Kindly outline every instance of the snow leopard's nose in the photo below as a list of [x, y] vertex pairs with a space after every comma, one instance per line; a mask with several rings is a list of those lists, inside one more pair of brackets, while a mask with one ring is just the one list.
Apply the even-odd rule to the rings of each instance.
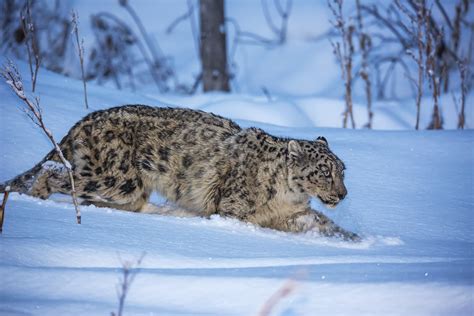
[[338, 196], [340, 200], [343, 200], [347, 194], [347, 190], [344, 186], [343, 188], [339, 193], [338, 191]]

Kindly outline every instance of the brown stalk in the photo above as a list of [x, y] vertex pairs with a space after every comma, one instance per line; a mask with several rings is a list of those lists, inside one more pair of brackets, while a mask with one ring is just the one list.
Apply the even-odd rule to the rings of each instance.
[[4, 215], [7, 201], [8, 199], [9, 194], [9, 190], [8, 186], [5, 190], [3, 199], [2, 204], [0, 208], [0, 235], [3, 231]]
[[461, 108], [458, 117], [458, 126], [456, 126], [460, 129], [464, 129], [465, 125], [465, 107], [467, 91], [467, 84], [468, 70], [467, 61], [468, 60], [464, 59], [458, 62], [459, 72], [461, 80], [461, 100], [460, 98]]
[[1, 70], [1, 74], [16, 95], [24, 102], [25, 106], [24, 110], [27, 115], [37, 126], [41, 128], [53, 146], [61, 161], [68, 173], [71, 185], [71, 194], [75, 209], [77, 223], [81, 224], [81, 214], [77, 198], [72, 167], [69, 161], [64, 157], [63, 153], [58, 144], [55, 140], [50, 130], [45, 125], [42, 115], [42, 110], [39, 103], [39, 98], [36, 97], [34, 102], [28, 99], [25, 93], [21, 77], [16, 66], [10, 60], [9, 63], [3, 66]]
[[258, 316], [270, 316], [272, 312], [272, 311], [278, 303], [291, 294], [296, 290], [297, 284], [295, 280], [291, 279], [289, 279], [283, 284], [281, 288], [271, 295], [264, 304], [259, 312]]
[[442, 127], [441, 117], [439, 109], [440, 83], [443, 71], [440, 67], [437, 67], [436, 60], [436, 54], [435, 50], [443, 34], [435, 35], [434, 36], [431, 30], [432, 26], [431, 21], [432, 20], [427, 17], [431, 16], [431, 12], [425, 9], [423, 11], [425, 15], [423, 19], [425, 23], [426, 44], [425, 59], [425, 66], [426, 74], [429, 80], [429, 85], [432, 91], [432, 95], [434, 104], [433, 106], [432, 121], [428, 128], [431, 129], [441, 129]]
[[73, 11], [72, 12], [72, 17], [73, 31], [75, 35], [76, 44], [78, 52], [78, 54], [80, 62], [82, 79], [84, 92], [84, 96], [85, 106], [87, 110], [88, 108], [87, 89], [85, 77], [84, 66], [84, 40], [79, 41], [78, 20], [78, 16], [77, 12]]
[[130, 261], [125, 261], [121, 259], [120, 260], [122, 267], [122, 277], [119, 284], [117, 286], [117, 297], [119, 301], [119, 305], [118, 308], [117, 313], [113, 312], [112, 311], [111, 316], [123, 316], [123, 310], [125, 306], [125, 301], [129, 290], [137, 274], [137, 269], [140, 265], [146, 253], [142, 253], [138, 260], [134, 262]]
[[357, 15], [358, 29], [359, 47], [361, 51], [361, 59], [362, 57], [360, 75], [364, 81], [365, 85], [365, 91], [367, 102], [368, 121], [367, 126], [370, 130], [372, 127], [373, 114], [372, 109], [372, 101], [371, 82], [369, 74], [369, 67], [368, 63], [369, 55], [369, 51], [371, 47], [371, 40], [368, 34], [364, 32], [363, 22], [362, 18], [360, 0], [356, 0]]
[[[35, 92], [37, 77], [40, 65], [40, 55], [37, 36], [31, 13], [31, 1], [27, 1], [25, 9], [21, 13], [21, 21], [22, 29], [25, 35], [25, 42], [27, 49], [28, 59], [31, 79], [32, 85], [32, 92]], [[34, 59], [34, 71], [33, 68], [33, 57]]]
[[[354, 26], [352, 25], [347, 26], [342, 13], [343, 0], [328, 0], [328, 5], [333, 15], [334, 19], [331, 23], [338, 30], [341, 37], [341, 42], [334, 43], [331, 41], [333, 48], [333, 52], [341, 67], [341, 72], [345, 87], [345, 98], [346, 108], [343, 114], [343, 127], [347, 129], [347, 122], [350, 117], [352, 128], [356, 127], [353, 114], [352, 93], [352, 67], [354, 48], [352, 38], [354, 31]], [[342, 42], [342, 51], [341, 48], [341, 44]]]

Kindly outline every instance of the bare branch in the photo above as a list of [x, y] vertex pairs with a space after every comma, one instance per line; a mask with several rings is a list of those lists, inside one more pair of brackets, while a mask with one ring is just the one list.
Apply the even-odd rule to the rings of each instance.
[[410, 47], [409, 43], [407, 42], [405, 38], [399, 31], [393, 23], [385, 18], [379, 11], [375, 5], [370, 6], [362, 5], [361, 6], [361, 10], [366, 12], [372, 15], [376, 18], [388, 28], [397, 38], [404, 48], [406, 48]]
[[464, 129], [465, 125], [465, 108], [467, 92], [468, 88], [467, 87], [467, 81], [469, 77], [469, 70], [468, 66], [467, 59], [463, 59], [459, 61], [458, 60], [458, 65], [461, 82], [461, 98], [460, 100], [461, 104], [461, 108], [458, 117], [458, 128], [460, 129]]
[[161, 78], [156, 74], [156, 70], [162, 68], [167, 68], [161, 73], [166, 73], [166, 77], [172, 77], [176, 80], [174, 71], [168, 66], [163, 63], [163, 58], [159, 57], [164, 55], [156, 42], [152, 41], [145, 28], [140, 18], [136, 12], [130, 4], [128, 0], [119, 0], [119, 4], [126, 9], [134, 21], [137, 26], [152, 57], [152, 75], [159, 88], [161, 93], [169, 89], [164, 81], [169, 78]]
[[435, 3], [442, 15], [446, 23], [451, 30], [453, 30], [453, 26], [449, 17], [446, 11], [440, 1], [441, 0], [435, 0]]
[[355, 128], [355, 123], [353, 114], [352, 93], [352, 66], [353, 62], [354, 48], [352, 39], [355, 28], [353, 25], [346, 25], [346, 23], [342, 11], [343, 0], [328, 0], [328, 6], [333, 16], [333, 20], [330, 21], [338, 31], [342, 41], [335, 43], [330, 40], [333, 47], [333, 52], [340, 65], [342, 77], [345, 83], [345, 100], [346, 108], [343, 114], [343, 127], [346, 128], [348, 119], [350, 117], [352, 128]]
[[[408, 48], [405, 49], [406, 53], [416, 62], [418, 70], [418, 75], [416, 83], [413, 79], [417, 91], [416, 96], [416, 106], [417, 110], [415, 128], [417, 131], [419, 128], [421, 105], [421, 100], [423, 93], [423, 83], [424, 73], [426, 65], [425, 60], [425, 51], [426, 43], [424, 37], [427, 13], [426, 10], [426, 0], [420, 0], [413, 9], [415, 10], [415, 15], [412, 14], [409, 9], [404, 6], [399, 0], [396, 0], [396, 5], [407, 17], [412, 25], [414, 25], [416, 32], [410, 33], [412, 41], [416, 42], [417, 56], [412, 50]], [[411, 75], [407, 73], [407, 77], [411, 79]]]
[[[25, 35], [25, 43], [27, 50], [28, 59], [31, 78], [32, 86], [32, 91], [35, 92], [37, 76], [39, 70], [40, 64], [40, 55], [38, 42], [36, 29], [34, 23], [31, 13], [31, 0], [27, 0], [25, 7], [20, 14], [22, 29]], [[33, 67], [33, 58], [34, 60], [34, 70]]]
[[146, 254], [145, 252], [135, 261], [131, 261], [123, 260], [119, 257], [120, 262], [122, 267], [122, 276], [119, 280], [119, 284], [117, 284], [117, 297], [119, 301], [119, 305], [118, 308], [117, 313], [113, 312], [110, 314], [113, 316], [122, 316], [126, 298], [132, 284], [138, 272], [139, 272], [138, 267], [140, 266], [143, 259]]
[[177, 25], [191, 17], [195, 8], [194, 9], [194, 4], [188, 2], [188, 7], [186, 11], [186, 12], [179, 16], [169, 24], [168, 28], [167, 26], [165, 33], [170, 34], [174, 29]]
[[[189, 19], [191, 31], [198, 59], [200, 55], [199, 46], [200, 48], [200, 40], [194, 15], [197, 10], [195, 4], [192, 0], [187, 0], [187, 8], [186, 12], [179, 16], [173, 21], [170, 24], [166, 29], [166, 34], [171, 34], [176, 26], [185, 20]], [[194, 88], [189, 89], [192, 91]]]
[[10, 188], [8, 185], [5, 189], [2, 204], [0, 207], [0, 235], [3, 231], [3, 227], [5, 210], [7, 201], [8, 199]]
[[22, 80], [17, 68], [11, 60], [7, 64], [3, 65], [0, 72], [2, 76], [13, 91], [23, 102], [25, 106], [23, 110], [27, 112], [28, 117], [37, 125], [41, 128], [55, 149], [55, 150], [58, 155], [60, 160], [67, 170], [71, 185], [71, 193], [76, 213], [76, 220], [79, 225], [81, 222], [81, 214], [77, 200], [72, 167], [69, 161], [65, 158], [61, 149], [55, 140], [50, 130], [45, 125], [43, 120], [42, 111], [39, 102], [39, 98], [35, 98], [34, 103], [27, 97], [23, 88]]
[[369, 72], [368, 57], [369, 59], [369, 51], [371, 47], [371, 40], [369, 35], [365, 31], [363, 25], [362, 15], [361, 11], [360, 0], [356, 0], [357, 17], [357, 21], [359, 44], [359, 48], [362, 52], [361, 57], [361, 69], [359, 73], [365, 84], [365, 90], [367, 102], [368, 120], [367, 126], [369, 129], [372, 128], [372, 122], [373, 116], [372, 107], [371, 82]]
[[81, 72], [84, 92], [84, 96], [85, 106], [87, 110], [88, 108], [87, 89], [84, 68], [84, 40], [79, 41], [79, 34], [78, 25], [79, 23], [78, 18], [79, 20], [78, 14], [75, 10], [71, 12], [72, 18], [73, 32], [75, 36], [76, 44], [77, 49], [80, 62]]
[[280, 20], [280, 26], [278, 27], [273, 20], [268, 5], [268, 0], [261, 0], [261, 4], [265, 19], [268, 25], [271, 30], [278, 38], [277, 43], [282, 45], [286, 40], [287, 27], [288, 21], [291, 11], [292, 4], [292, 0], [286, 0], [286, 5], [284, 9], [279, 0], [275, 0], [273, 1], [275, 9], [279, 16]]
[[[442, 40], [442, 32], [438, 33], [432, 32], [432, 26], [431, 11], [425, 7], [426, 8], [420, 7], [420, 12], [424, 15], [423, 18], [425, 33], [425, 67], [426, 75], [429, 80], [429, 85], [431, 89], [434, 103], [433, 108], [432, 121], [428, 127], [428, 129], [442, 129], [442, 121], [439, 109], [439, 100], [441, 85], [441, 79], [444, 71], [443, 66], [439, 66], [436, 61], [436, 51]], [[426, 5], [424, 1], [417, 5], [421, 6]]]

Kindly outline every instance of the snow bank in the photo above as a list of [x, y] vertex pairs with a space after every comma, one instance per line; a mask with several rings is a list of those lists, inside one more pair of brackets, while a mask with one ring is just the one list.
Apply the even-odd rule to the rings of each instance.
[[[224, 314], [229, 315], [256, 314], [268, 298], [291, 278], [297, 278], [294, 292], [276, 306], [275, 315], [352, 314], [425, 314], [468, 315], [474, 312], [472, 295], [474, 278], [473, 191], [474, 131], [356, 131], [317, 127], [325, 120], [317, 114], [318, 106], [337, 105], [342, 101], [325, 98], [292, 99], [284, 96], [267, 102], [265, 98], [246, 95], [203, 94], [192, 98], [165, 96], [162, 102], [150, 96], [116, 91], [91, 85], [89, 99], [93, 110], [123, 103], [178, 104], [206, 110], [237, 119], [242, 126], [258, 126], [275, 135], [309, 139], [324, 135], [332, 148], [345, 162], [347, 167], [346, 179], [349, 195], [334, 211], [327, 210], [316, 200], [311, 203], [341, 225], [362, 235], [365, 239], [358, 245], [310, 234], [295, 235], [274, 231], [227, 219], [176, 218], [147, 214], [137, 214], [93, 207], [82, 207], [83, 225], [75, 224], [73, 207], [64, 196], [46, 201], [12, 193], [7, 208], [4, 231], [0, 241], [0, 314], [61, 315], [65, 314], [104, 315], [117, 308], [115, 287], [120, 274], [120, 258], [131, 260], [146, 252], [141, 269], [131, 289], [125, 310], [128, 315]], [[16, 107], [19, 103], [3, 84], [0, 91], [4, 104], [0, 109], [0, 182], [31, 167], [49, 151], [49, 143]], [[80, 82], [60, 77], [42, 70], [43, 79], [38, 84], [46, 123], [58, 139], [87, 111], [81, 106], [82, 94]], [[325, 116], [336, 118], [338, 111], [334, 109]]]

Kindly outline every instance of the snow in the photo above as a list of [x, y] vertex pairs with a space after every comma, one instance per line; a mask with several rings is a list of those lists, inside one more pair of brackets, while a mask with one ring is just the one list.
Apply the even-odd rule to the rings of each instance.
[[[192, 97], [164, 96], [176, 104], [185, 104], [236, 119], [243, 126], [258, 126], [275, 135], [309, 139], [325, 136], [333, 150], [344, 160], [347, 167], [346, 179], [349, 195], [335, 210], [326, 210], [320, 202], [314, 200], [312, 206], [323, 211], [341, 225], [364, 236], [364, 241], [356, 244], [320, 237], [313, 234], [294, 235], [260, 228], [242, 222], [214, 217], [210, 219], [169, 217], [152, 214], [137, 214], [93, 207], [81, 207], [83, 224], [75, 224], [73, 206], [67, 196], [45, 201], [12, 193], [7, 206], [4, 231], [0, 239], [0, 314], [62, 315], [69, 314], [103, 315], [117, 309], [115, 286], [120, 276], [120, 258], [133, 260], [146, 253], [126, 303], [125, 312], [129, 315], [194, 314], [257, 314], [266, 300], [289, 279], [296, 278], [296, 289], [275, 307], [274, 315], [351, 314], [469, 314], [473, 313], [473, 205], [473, 131], [380, 131], [316, 128], [317, 122], [311, 121], [311, 107], [294, 110], [283, 101], [269, 102], [259, 96], [212, 94]], [[20, 103], [5, 85], [0, 85], [0, 94], [5, 102], [1, 109], [1, 150], [0, 180], [4, 181], [34, 165], [51, 149], [48, 141], [15, 106]], [[46, 124], [59, 139], [86, 111], [83, 107], [80, 81], [65, 78], [42, 70], [43, 79], [38, 84]], [[90, 85], [91, 106], [93, 110], [121, 103], [163, 104], [154, 98]], [[332, 100], [314, 103], [321, 107]], [[26, 65], [20, 62], [20, 71], [26, 71]]]
[[[329, 25], [324, 3], [295, 2], [289, 23], [288, 44], [272, 49], [242, 45], [235, 54], [239, 70], [233, 94], [212, 93], [189, 96], [158, 94], [154, 86], [144, 86], [136, 93], [88, 83], [89, 111], [84, 108], [82, 82], [40, 69], [37, 83], [45, 124], [58, 142], [76, 121], [91, 111], [123, 104], [145, 104], [159, 106], [181, 106], [208, 111], [234, 119], [243, 127], [257, 126], [274, 135], [307, 139], [326, 138], [332, 150], [345, 162], [348, 196], [335, 210], [326, 209], [317, 199], [311, 204], [342, 226], [363, 236], [362, 243], [352, 243], [320, 237], [312, 233], [297, 235], [260, 228], [250, 224], [214, 216], [210, 219], [140, 214], [82, 205], [82, 225], [76, 224], [74, 208], [68, 196], [56, 195], [46, 201], [11, 192], [7, 205], [3, 233], [0, 237], [0, 315], [106, 315], [118, 308], [116, 287], [121, 275], [121, 260], [133, 261], [145, 254], [125, 304], [125, 315], [257, 315], [269, 298], [292, 280], [294, 289], [273, 308], [272, 315], [474, 315], [474, 130], [455, 131], [457, 116], [450, 94], [441, 95], [446, 131], [414, 131], [415, 107], [411, 98], [374, 102], [374, 130], [340, 129], [344, 104], [340, 87], [342, 83], [328, 41], [307, 41], [324, 32]], [[6, 84], [0, 82], [0, 183], [36, 165], [51, 149], [51, 143], [20, 109], [21, 102]], [[186, 2], [162, 2], [158, 11], [132, 3], [147, 28], [162, 19], [153, 32], [160, 40], [160, 49], [174, 56], [180, 74], [197, 74], [196, 54], [187, 22], [180, 24], [171, 35], [165, 35], [165, 29], [174, 18], [187, 10]], [[271, 38], [263, 18], [247, 13], [256, 8], [254, 1], [229, 1], [226, 12], [239, 20], [248, 19], [241, 27]], [[75, 0], [81, 18], [100, 10], [122, 10], [114, 1]], [[365, 124], [367, 115], [363, 97], [356, 95], [354, 107], [356, 124], [360, 128]], [[421, 127], [429, 124], [431, 99], [427, 96], [423, 99]], [[16, 60], [23, 76], [25, 90], [29, 90], [28, 65]], [[468, 97], [467, 120], [469, 128], [474, 120], [470, 93]], [[86, 29], [81, 29], [87, 49], [92, 40]], [[163, 204], [164, 198], [154, 195], [153, 202]]]
[[54, 171], [58, 173], [66, 172], [65, 168], [66, 169], [68, 169], [68, 166], [65, 166], [64, 164], [56, 162], [57, 161], [47, 161], [42, 164], [42, 169], [46, 170], [50, 170]]

